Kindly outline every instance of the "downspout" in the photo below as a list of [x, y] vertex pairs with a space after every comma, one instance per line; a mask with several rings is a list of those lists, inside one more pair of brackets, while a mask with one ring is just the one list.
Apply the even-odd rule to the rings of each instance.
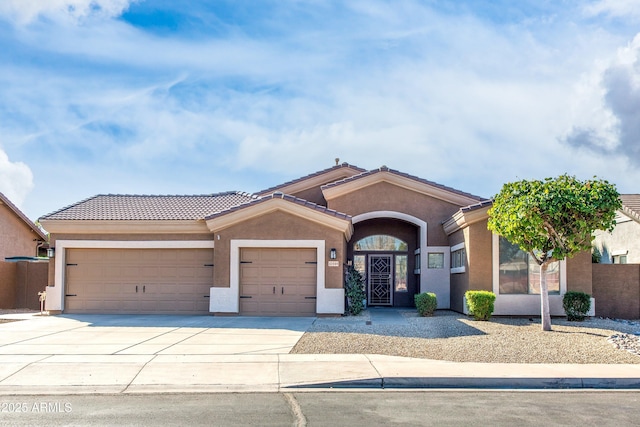
[[36, 251], [35, 256], [38, 257], [39, 251], [39, 250], [46, 242], [46, 241], [34, 239], [35, 240], [39, 243], [36, 244]]

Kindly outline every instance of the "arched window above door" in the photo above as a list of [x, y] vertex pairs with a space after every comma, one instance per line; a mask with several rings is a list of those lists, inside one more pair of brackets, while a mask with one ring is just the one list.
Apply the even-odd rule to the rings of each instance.
[[407, 243], [395, 237], [387, 235], [374, 235], [363, 238], [354, 244], [354, 251], [407, 251], [408, 247]]

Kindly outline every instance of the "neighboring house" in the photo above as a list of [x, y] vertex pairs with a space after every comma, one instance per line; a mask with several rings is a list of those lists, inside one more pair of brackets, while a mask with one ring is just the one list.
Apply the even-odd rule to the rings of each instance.
[[37, 291], [43, 291], [47, 283], [46, 278], [46, 264], [35, 266], [29, 265], [34, 263], [24, 261], [46, 253], [46, 247], [47, 237], [44, 232], [23, 214], [4, 194], [0, 193], [0, 308], [37, 308], [38, 300]]
[[13, 257], [35, 257], [43, 253], [40, 248], [47, 242], [47, 237], [42, 230], [38, 227], [7, 198], [4, 194], [0, 193], [0, 261]]
[[[88, 313], [200, 313], [256, 315], [332, 315], [344, 313], [344, 267], [351, 264], [366, 275], [367, 304], [374, 306], [412, 307], [416, 292], [436, 292], [439, 307], [463, 311], [463, 293], [471, 288], [493, 290], [497, 293], [496, 314], [539, 314], [539, 295], [535, 294], [536, 271], [521, 251], [502, 242], [486, 228], [489, 200], [385, 167], [369, 171], [344, 163], [254, 194], [231, 192], [197, 196], [98, 195], [42, 217], [40, 221], [50, 233], [55, 256], [50, 262], [51, 285], [47, 293], [47, 307], [51, 312]], [[550, 277], [552, 314], [563, 314], [560, 300], [567, 288], [591, 292], [591, 256], [587, 252], [555, 267]]]
[[604, 264], [640, 264], [640, 194], [624, 194], [620, 196], [623, 208], [616, 212], [616, 226], [612, 232], [598, 231], [595, 233], [594, 248], [597, 249], [601, 256], [600, 262]]

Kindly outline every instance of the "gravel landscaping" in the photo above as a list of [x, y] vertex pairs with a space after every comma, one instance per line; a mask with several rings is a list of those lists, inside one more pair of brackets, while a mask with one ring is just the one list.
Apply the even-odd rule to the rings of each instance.
[[539, 319], [496, 317], [487, 322], [476, 321], [462, 314], [444, 310], [437, 311], [434, 317], [419, 317], [415, 310], [398, 310], [403, 318], [398, 322], [377, 321], [368, 309], [358, 316], [317, 319], [290, 353], [325, 354], [379, 354], [461, 362], [520, 363], [635, 364], [640, 362], [638, 339], [640, 332], [640, 323], [598, 318], [587, 319], [583, 322], [569, 322], [561, 318], [552, 319], [552, 332], [542, 332]]

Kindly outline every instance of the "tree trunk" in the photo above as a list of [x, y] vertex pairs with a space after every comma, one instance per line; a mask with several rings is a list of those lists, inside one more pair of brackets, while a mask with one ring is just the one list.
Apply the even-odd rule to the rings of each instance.
[[547, 281], [546, 274], [549, 263], [544, 261], [540, 268], [540, 289], [541, 305], [541, 309], [542, 331], [551, 331], [551, 319], [550, 315], [549, 302]]

